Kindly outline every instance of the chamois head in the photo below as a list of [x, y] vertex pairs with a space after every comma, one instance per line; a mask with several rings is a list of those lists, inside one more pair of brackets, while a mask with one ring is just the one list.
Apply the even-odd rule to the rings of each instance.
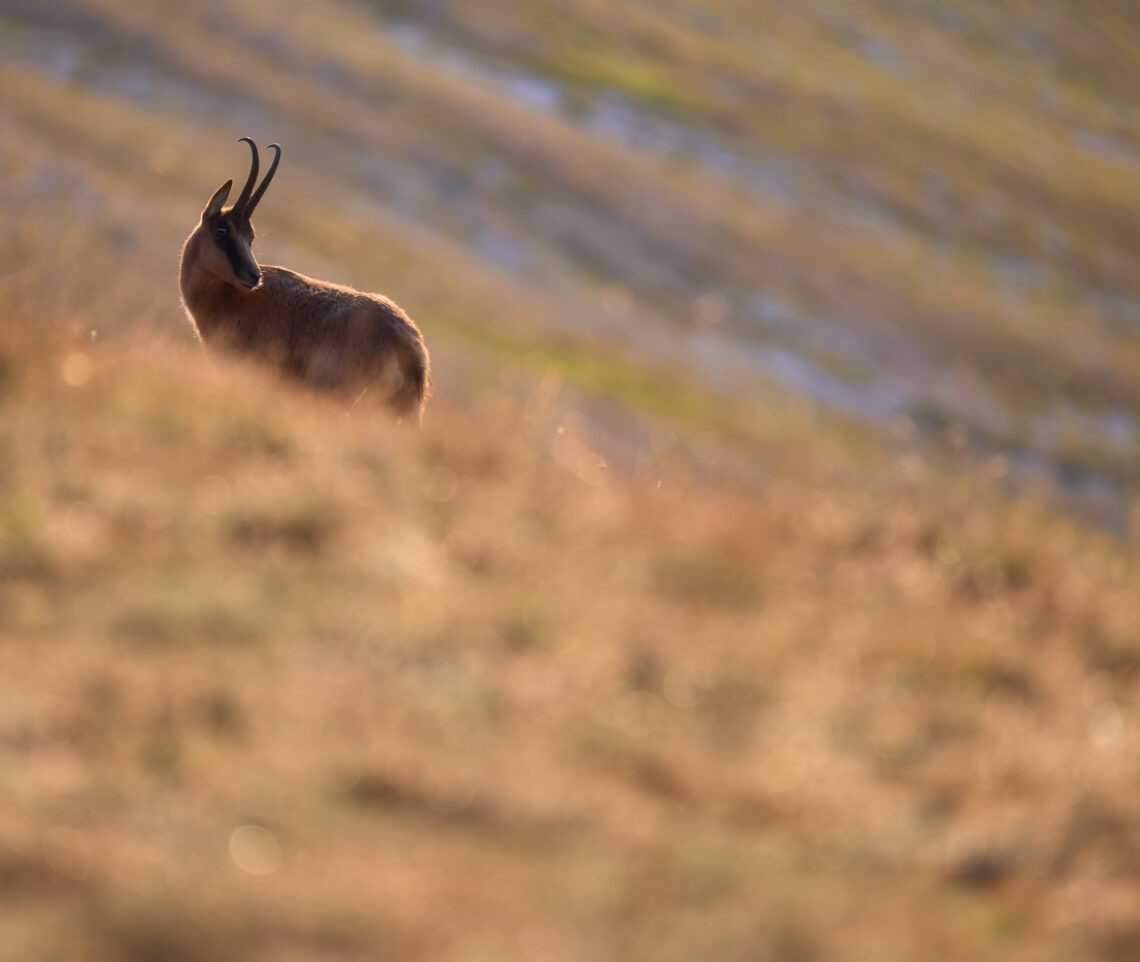
[[203, 265], [208, 271], [228, 283], [243, 290], [255, 290], [261, 283], [261, 271], [252, 253], [251, 246], [255, 235], [251, 220], [253, 212], [274, 175], [281, 157], [281, 148], [276, 143], [269, 146], [275, 151], [275, 157], [264, 179], [254, 191], [259, 171], [258, 148], [249, 137], [239, 139], [249, 144], [252, 152], [251, 168], [243, 189], [234, 204], [227, 209], [223, 208], [234, 182], [230, 179], [214, 193], [203, 211], [198, 229], [204, 236], [202, 245]]

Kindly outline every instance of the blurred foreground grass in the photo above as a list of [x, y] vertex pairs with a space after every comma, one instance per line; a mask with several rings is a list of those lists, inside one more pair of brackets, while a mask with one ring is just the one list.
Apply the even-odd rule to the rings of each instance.
[[[880, 436], [722, 361], [773, 341], [785, 348], [842, 305], [845, 349], [813, 356], [837, 373], [861, 369], [856, 334], [908, 332], [977, 398], [991, 389], [1036, 416], [1056, 402], [1108, 415], [1135, 400], [1136, 334], [1072, 292], [1113, 288], [1126, 321], [1134, 293], [1109, 253], [1132, 242], [1123, 160], [1088, 156], [1087, 194], [1061, 175], [1080, 150], [1059, 133], [1075, 116], [1123, 149], [1131, 133], [1085, 87], [1116, 97], [1132, 63], [1126, 45], [1110, 45], [1103, 78], [1086, 73], [1109, 5], [1071, 33], [1053, 4], [1033, 22], [1056, 45], [1065, 83], [1047, 110], [993, 37], [1005, 20], [972, 3], [953, 32], [861, 2], [859, 25], [889, 46], [854, 55], [866, 38], [825, 17], [731, 2], [646, 6], [465, 4], [131, 5], [111, 0], [40, 4], [3, 4], [0, 121], [0, 958], [121, 962], [310, 959], [1130, 959], [1140, 954], [1140, 797], [1137, 768], [1140, 613], [1134, 545], [1058, 516], [1045, 489], [1007, 483], [1028, 429], [978, 453], [954, 406], [917, 405]], [[366, 397], [347, 410], [202, 355], [176, 305], [176, 251], [209, 193], [243, 156], [237, 134], [286, 141], [287, 161], [259, 213], [258, 251], [268, 260], [391, 293], [417, 317], [432, 349], [438, 392], [420, 432], [392, 426]], [[705, 160], [618, 146], [588, 128], [617, 93], [737, 149], [792, 150], [807, 185], [762, 202]], [[1000, 88], [1000, 105], [927, 117], [919, 108], [950, 79], [889, 83], [880, 64], [904, 48], [977, 96]], [[563, 93], [567, 117], [505, 101], [471, 63], [537, 71]], [[1136, 451], [1073, 429], [1065, 457], [1121, 483], [1126, 514]], [[1048, 265], [1011, 296], [993, 260], [1008, 249]], [[1043, 197], [1072, 244], [1061, 250], [1024, 224]], [[1011, 128], [1045, 139], [1049, 151], [1007, 151]], [[914, 190], [933, 156], [944, 157], [942, 189]], [[931, 423], [950, 439], [940, 452], [920, 432]], [[434, 44], [451, 44], [472, 59], [456, 66]], [[756, 332], [739, 320], [759, 293]], [[378, 30], [376, 9], [404, 32]], [[1004, 215], [982, 216], [1000, 193]]]
[[910, 455], [831, 445], [802, 408], [743, 440], [641, 416], [566, 387], [553, 370], [514, 373], [441, 349], [442, 390], [421, 433], [393, 427], [366, 401], [348, 412], [161, 340], [103, 344], [66, 320], [31, 316], [9, 287], [0, 303], [0, 939], [5, 959], [668, 958], [1129, 958], [1139, 947], [1135, 689], [1140, 680], [1135, 562], [1118, 542], [1050, 518], [1041, 505], [1008, 503], [982, 466], [949, 478]]

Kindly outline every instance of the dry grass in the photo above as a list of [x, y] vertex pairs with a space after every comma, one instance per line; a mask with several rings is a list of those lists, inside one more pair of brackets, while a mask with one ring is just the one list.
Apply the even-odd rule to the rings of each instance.
[[[1038, 506], [1007, 504], [981, 470], [950, 481], [908, 457], [870, 473], [847, 456], [760, 434], [744, 449], [631, 419], [619, 437], [591, 404], [547, 379], [471, 380], [462, 396], [446, 386], [421, 434], [394, 429], [367, 403], [348, 412], [164, 344], [110, 347], [17, 313], [7, 303], [0, 402], [2, 651], [0, 919], [12, 957], [177, 958], [481, 958], [846, 958], [854, 949], [881, 957], [1124, 958], [1137, 948], [1136, 688], [1140, 681], [1135, 564], [1116, 543], [1051, 519]], [[439, 371], [471, 369], [443, 350]], [[742, 476], [740, 458], [766, 450]]]
[[[149, 960], [474, 959], [1129, 959], [1140, 953], [1139, 571], [1129, 543], [1056, 514], [1048, 491], [1009, 486], [1010, 457], [972, 454], [954, 424], [940, 449], [897, 418], [890, 439], [772, 389], [686, 367], [692, 302], [741, 281], [811, 286], [854, 329], [887, 331], [906, 315], [930, 352], [998, 365], [979, 378], [1033, 406], [1054, 379], [1106, 406], [1131, 399], [1135, 338], [1099, 320], [1039, 345], [1017, 329], [990, 274], [962, 242], [937, 284], [924, 269], [933, 242], [920, 226], [873, 249], [847, 221], [748, 211], [716, 174], [620, 148], [556, 118], [532, 115], [377, 38], [368, 6], [285, 9], [273, 40], [269, 7], [154, 5], [136, 21], [116, 0], [84, 0], [48, 11], [14, 3], [12, 21], [69, 36], [81, 11], [111, 52], [79, 82], [61, 81], [32, 56], [1, 66], [0, 143], [0, 784], [0, 958]], [[350, 411], [280, 385], [263, 372], [204, 358], [176, 305], [175, 254], [203, 202], [242, 152], [225, 147], [246, 125], [291, 124], [297, 145], [259, 213], [259, 250], [303, 270], [385, 288], [413, 311], [431, 345], [438, 389], [422, 431], [390, 425], [367, 396]], [[460, 8], [432, 29], [477, 57], [502, 57], [580, 86], [581, 104], [622, 82], [656, 110], [755, 137], [719, 90], [777, 69], [744, 56], [755, 25], [834, 69], [776, 71], [791, 97], [860, 90], [879, 119], [915, 123], [912, 94], [880, 81], [816, 15], [726, 1], [649, 7], [504, 5], [487, 2]], [[971, 79], [1028, 97], [1028, 82], [1007, 64], [870, 1], [857, 7], [868, 28]], [[956, 143], [966, 157], [987, 156], [986, 117], [956, 119], [905, 142], [882, 181], [910, 197], [906, 169]], [[182, 104], [132, 98], [99, 72], [141, 62], [187, 93]], [[476, 239], [488, 216], [495, 230], [532, 244], [527, 270], [487, 262]], [[846, 125], [839, 122], [817, 141], [803, 128], [804, 159], [833, 157]], [[1054, 115], [1013, 96], [1002, 109], [1055, 136]], [[575, 29], [606, 40], [588, 58], [564, 61]], [[666, 257], [678, 299], [640, 290]], [[1031, 323], [1060, 333], [1061, 306], [1045, 297]], [[1088, 60], [1076, 31], [1064, 49], [1076, 85]], [[1104, 451], [1072, 440], [1071, 459], [1099, 468]], [[654, 95], [688, 75], [707, 78], [679, 99]], [[739, 262], [707, 256], [725, 237], [745, 244]], [[383, 87], [392, 97], [353, 123], [360, 99]], [[998, 20], [963, 3], [978, 41]], [[232, 31], [208, 48], [210, 15], [232, 17]], [[528, 47], [556, 14], [569, 32]], [[1136, 460], [1125, 450], [1114, 471], [1127, 480]], [[887, 274], [899, 280], [890, 296], [871, 290]]]

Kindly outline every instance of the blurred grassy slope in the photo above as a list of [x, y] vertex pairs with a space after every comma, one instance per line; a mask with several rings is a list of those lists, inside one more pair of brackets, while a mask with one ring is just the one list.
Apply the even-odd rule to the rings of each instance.
[[[905, 416], [931, 439], [951, 429], [988, 453], [1006, 450], [1020, 475], [1042, 470], [1095, 501], [1100, 520], [1121, 530], [1139, 478], [1140, 293], [1132, 266], [1140, 217], [1134, 184], [1140, 153], [1129, 90], [1140, 84], [1136, 18], [1124, 7], [961, 3], [896, 9], [889, 4], [573, 3], [529, 6], [489, 0], [468, 4], [148, 4], [144, 11], [120, 0], [8, 1], [2, 51], [11, 64], [9, 111], [71, 151], [140, 176], [184, 203], [242, 165], [231, 139], [244, 132], [285, 142], [288, 154], [275, 204], [261, 212], [265, 225], [305, 251], [263, 243], [264, 254], [400, 285], [398, 294], [472, 337], [510, 324], [497, 299], [533, 296], [521, 315], [543, 327], [616, 339], [640, 353], [697, 370], [701, 379], [734, 393], [761, 379], [780, 379], [832, 406], [879, 420]], [[426, 285], [425, 258], [494, 291], [483, 313]], [[114, 114], [80, 132], [64, 91], [76, 85], [107, 98]], [[166, 234], [127, 228], [143, 244], [165, 251], [180, 230]]]
[[[2, 2], [0, 15], [0, 954], [11, 958], [244, 959], [1132, 958], [1140, 949], [1136, 562], [1127, 547], [998, 490], [1021, 451], [1035, 450], [1117, 483], [1126, 510], [1136, 457], [1127, 422], [1136, 391], [1132, 229], [1129, 17], [1103, 4], [1078, 23], [1061, 5], [896, 14], [887, 5], [643, 4], [182, 4]], [[176, 251], [212, 189], [244, 167], [240, 133], [286, 144], [286, 160], [257, 217], [263, 258], [393, 294], [420, 320], [433, 350], [439, 393], [419, 434], [392, 428], [367, 400], [346, 412], [200, 355], [176, 303]], [[776, 390], [794, 357], [805, 386], [859, 413], [894, 418], [892, 442]], [[914, 427], [957, 422], [957, 454], [931, 466]], [[1009, 453], [977, 463], [961, 443], [985, 431]]]
[[[982, 471], [950, 481], [910, 457], [876, 465], [762, 429], [745, 449], [757, 459], [742, 473], [741, 448], [630, 418], [607, 417], [549, 377], [447, 381], [422, 432], [399, 431], [365, 403], [346, 413], [240, 370], [157, 345], [92, 344], [82, 330], [44, 347], [34, 319], [7, 298], [0, 395], [0, 927], [4, 958], [186, 959], [233, 958], [850, 958], [1127, 958], [1140, 945], [1136, 771], [1137, 569], [1118, 543], [1004, 501]], [[250, 824], [270, 834], [240, 847], [231, 833]]]

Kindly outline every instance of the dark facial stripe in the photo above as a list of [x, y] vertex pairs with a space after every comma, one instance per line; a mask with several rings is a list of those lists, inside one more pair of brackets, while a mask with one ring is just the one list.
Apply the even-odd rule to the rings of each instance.
[[225, 255], [235, 275], [240, 278], [244, 274], [257, 269], [252, 257], [246, 254], [231, 232], [230, 236], [222, 237], [214, 237], [215, 242]]

